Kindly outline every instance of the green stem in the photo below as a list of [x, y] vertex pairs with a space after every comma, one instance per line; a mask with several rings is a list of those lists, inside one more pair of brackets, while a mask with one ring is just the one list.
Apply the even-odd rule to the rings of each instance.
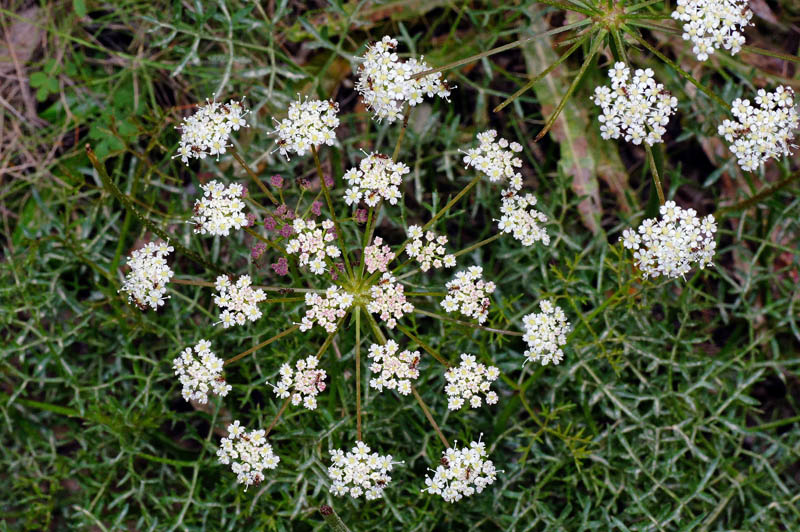
[[601, 43], [604, 41], [606, 30], [600, 30], [596, 36], [591, 48], [578, 73], [554, 112], [548, 120], [544, 127], [537, 135], [534, 139], [534, 143], [538, 141], [554, 126], [556, 120], [566, 105], [568, 100], [574, 92], [597, 52]]
[[498, 329], [483, 326], [469, 322], [459, 320], [416, 308], [415, 307], [414, 312], [420, 314], [441, 320], [472, 328], [478, 329], [505, 335], [516, 336], [523, 336], [522, 332]]
[[[300, 293], [325, 293], [325, 290], [320, 289], [284, 287], [263, 285], [252, 285], [253, 288], [260, 289], [269, 292], [284, 292], [288, 294], [297, 292]], [[174, 278], [169, 281], [176, 284], [199, 286], [214, 288], [216, 283], [191, 279], [178, 279]]]
[[683, 77], [694, 85], [709, 97], [726, 109], [730, 111], [730, 105], [709, 89], [703, 85], [674, 62], [668, 58], [643, 38], [623, 24], [622, 27], [629, 35], [633, 36], [636, 40], [660, 59], [671, 67]]
[[434, 429], [440, 439], [443, 443], [446, 448], [450, 448], [451, 447], [449, 443], [443, 434], [440, 428], [433, 418], [431, 413], [427, 406], [424, 402], [422, 398], [419, 394], [415, 387], [412, 386], [412, 392], [415, 398], [423, 411], [425, 416], [428, 420]]
[[300, 325], [295, 325], [290, 328], [285, 330], [280, 333], [257, 345], [225, 361], [223, 366], [227, 366], [256, 351], [257, 350], [266, 346], [285, 336], [286, 336], [299, 329]]
[[410, 330], [403, 326], [398, 324], [397, 328], [432, 356], [439, 362], [448, 368], [451, 367], [450, 363], [430, 346], [413, 334]]
[[456, 257], [463, 255], [481, 247], [490, 243], [500, 238], [505, 233], [498, 233], [481, 241], [468, 247], [461, 250], [453, 254]]
[[258, 177], [250, 168], [249, 166], [234, 147], [231, 147], [230, 152], [236, 161], [245, 169], [247, 173], [256, 183], [264, 194], [267, 196], [274, 205], [278, 205], [279, 203], [275, 197]]
[[781, 53], [772, 51], [757, 47], [748, 45], [744, 45], [742, 48], [743, 51], [754, 53], [762, 55], [780, 59], [793, 62], [800, 63], [800, 57]]
[[555, 62], [540, 73], [535, 76], [503, 102], [494, 108], [493, 112], [497, 113], [498, 112], [510, 104], [520, 96], [531, 88], [535, 84], [551, 72], [561, 64], [579, 47], [591, 36], [591, 32], [587, 33], [576, 42]]
[[363, 441], [362, 436], [361, 396], [361, 370], [360, 347], [360, 315], [361, 307], [356, 307], [355, 311], [356, 331], [355, 356], [356, 364], [356, 402], [357, 424], [357, 441]]
[[332, 532], [350, 532], [339, 516], [338, 516], [333, 508], [327, 505], [324, 505], [320, 507], [319, 511], [327, 525], [331, 528]]
[[311, 148], [317, 172], [320, 182], [331, 216], [344, 259], [346, 268], [350, 279], [353, 279], [353, 272], [349, 260], [347, 250], [344, 243], [343, 235], [336, 216], [335, 211], [329, 191], [327, 187], [316, 147], [312, 146]]
[[748, 208], [758, 203], [762, 200], [769, 197], [773, 194], [789, 185], [800, 177], [800, 170], [788, 176], [772, 186], [768, 187], [749, 198], [733, 205], [723, 207], [717, 211], [717, 216], [721, 216], [732, 211], [737, 211]]
[[92, 165], [99, 175], [104, 186], [121, 204], [147, 227], [150, 231], [154, 233], [164, 240], [169, 241], [172, 246], [182, 254], [214, 271], [221, 273], [226, 273], [220, 267], [212, 264], [193, 251], [180, 244], [177, 240], [173, 238], [140, 213], [133, 204], [119, 189], [111, 179], [102, 163], [97, 158], [89, 144], [86, 144], [85, 147], [88, 157]]
[[592, 19], [585, 19], [580, 21], [551, 30], [535, 34], [532, 36], [521, 39], [460, 60], [413, 75], [411, 79], [419, 79], [426, 76], [468, 64], [486, 57], [509, 50], [541, 38], [554, 35], [590, 24]]
[[661, 205], [665, 205], [665, 198], [661, 182], [650, 145], [644, 142], [644, 146], [648, 157], [648, 163], [650, 167], [654, 183], [660, 204]]

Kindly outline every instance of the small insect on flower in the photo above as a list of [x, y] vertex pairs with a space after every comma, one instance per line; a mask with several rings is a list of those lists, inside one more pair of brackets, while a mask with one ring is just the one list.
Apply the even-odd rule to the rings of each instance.
[[237, 419], [228, 428], [228, 437], [222, 438], [217, 454], [220, 463], [224, 465], [230, 464], [232, 470], [237, 476], [237, 482], [243, 484], [247, 487], [258, 484], [264, 480], [263, 470], [268, 469], [275, 469], [280, 461], [279, 457], [274, 454], [272, 447], [267, 441], [264, 429], [250, 432], [246, 432]]
[[516, 169], [522, 166], [522, 161], [516, 154], [522, 151], [522, 145], [516, 142], [509, 142], [503, 138], [497, 139], [498, 135], [496, 130], [488, 130], [477, 135], [479, 147], [469, 149], [465, 152], [460, 150], [464, 154], [463, 161], [467, 167], [473, 167], [488, 177], [490, 182], [495, 183], [504, 180], [508, 181], [509, 189], [515, 192], [522, 188], [522, 175]]
[[176, 128], [182, 132], [178, 152], [173, 158], [180, 157], [182, 162], [188, 164], [190, 158], [204, 159], [208, 155], [219, 155], [225, 153], [228, 143], [229, 136], [232, 131], [237, 131], [242, 127], [249, 127], [243, 117], [248, 113], [243, 109], [242, 101], [231, 100], [228, 104], [222, 104], [206, 100], [206, 105], [199, 106], [198, 110], [190, 116], [183, 119], [182, 124]]
[[155, 310], [164, 303], [167, 284], [174, 274], [167, 264], [166, 258], [174, 249], [166, 243], [157, 243], [150, 242], [143, 247], [132, 252], [127, 261], [127, 265], [130, 269], [119, 292], [126, 292], [128, 296], [128, 301], [136, 304], [140, 309], [144, 310], [149, 306]]
[[201, 340], [194, 348], [188, 347], [178, 357], [173, 360], [173, 368], [182, 386], [182, 396], [187, 401], [196, 401], [202, 404], [207, 403], [209, 391], [224, 398], [232, 388], [225, 380], [222, 375], [224, 362], [210, 351], [211, 343], [206, 340]]
[[304, 407], [310, 410], [315, 410], [317, 406], [316, 396], [327, 388], [324, 381], [327, 376], [325, 370], [317, 368], [318, 360], [313, 354], [305, 359], [298, 360], [296, 364], [296, 370], [293, 370], [289, 364], [283, 364], [280, 369], [281, 379], [277, 386], [273, 386], [275, 394], [282, 399], [291, 397], [291, 403], [296, 406], [302, 403]]
[[461, 354], [462, 363], [457, 367], [451, 368], [445, 373], [446, 385], [445, 392], [448, 397], [448, 409], [453, 410], [458, 410], [468, 401], [471, 408], [477, 408], [481, 406], [481, 393], [485, 396], [487, 404], [495, 404], [499, 401], [497, 394], [490, 390], [491, 383], [497, 379], [500, 373], [498, 368], [493, 366], [486, 367], [483, 363], [476, 363], [475, 355]]
[[483, 270], [480, 266], [471, 266], [468, 270], [456, 272], [455, 278], [446, 284], [448, 292], [441, 304], [446, 312], [458, 311], [466, 317], [475, 319], [482, 324], [487, 319], [490, 301], [488, 296], [495, 291], [495, 283], [483, 280], [482, 276]]
[[384, 345], [376, 344], [371, 345], [368, 352], [368, 357], [373, 361], [369, 368], [373, 376], [370, 381], [369, 385], [380, 392], [384, 389], [396, 390], [403, 395], [411, 394], [411, 382], [419, 377], [418, 367], [420, 359], [420, 352], [404, 350], [398, 354], [399, 346], [395, 341], [390, 339]]
[[398, 186], [402, 184], [403, 176], [411, 171], [403, 162], [394, 162], [388, 156], [378, 153], [372, 153], [360, 161], [359, 166], [348, 170], [343, 177], [350, 187], [345, 193], [345, 202], [349, 205], [357, 204], [361, 199], [370, 207], [376, 206], [381, 199], [388, 201], [392, 205], [396, 205], [401, 196]]
[[342, 291], [336, 286], [331, 286], [326, 291], [324, 297], [316, 293], [306, 293], [305, 300], [307, 310], [300, 324], [299, 331], [309, 331], [315, 324], [325, 329], [327, 333], [333, 333], [336, 329], [337, 322], [347, 314], [347, 310], [351, 307], [354, 301], [352, 294]]
[[339, 126], [338, 109], [338, 103], [326, 100], [300, 100], [298, 94], [298, 101], [292, 103], [289, 108], [287, 117], [279, 122], [275, 119], [277, 126], [273, 132], [279, 137], [276, 142], [279, 153], [288, 159], [291, 152], [303, 157], [311, 148], [324, 144], [331, 146], [335, 143], [335, 129]]
[[332, 480], [331, 493], [337, 496], [349, 495], [353, 498], [358, 498], [363, 494], [367, 500], [373, 500], [383, 497], [384, 489], [391, 481], [389, 474], [395, 464], [400, 464], [404, 462], [393, 462], [391, 455], [380, 455], [376, 453], [370, 453], [371, 449], [361, 441], [357, 441], [356, 446], [345, 454], [340, 448], [331, 450], [332, 465], [328, 469], [328, 477]]
[[242, 201], [243, 186], [239, 184], [233, 184], [226, 186], [216, 180], [200, 186], [204, 193], [202, 197], [194, 202], [192, 222], [195, 224], [194, 233], [228, 236], [231, 229], [239, 229], [248, 225], [248, 220], [243, 211], [246, 204]]
[[251, 285], [251, 279], [249, 275], [243, 275], [234, 284], [227, 275], [221, 275], [216, 280], [215, 287], [219, 293], [214, 299], [215, 304], [224, 309], [220, 316], [220, 321], [225, 328], [235, 325], [244, 325], [247, 321], [254, 322], [262, 316], [262, 312], [258, 309], [257, 304], [267, 299], [264, 291], [260, 289], [254, 289]]
[[563, 310], [559, 307], [554, 305], [550, 300], [542, 300], [539, 304], [542, 313], [532, 313], [523, 317], [524, 332], [523, 339], [529, 346], [524, 354], [529, 362], [540, 362], [543, 366], [552, 363], [558, 365], [563, 359], [563, 352], [561, 347], [566, 344], [566, 336], [569, 331], [570, 325]]
[[454, 267], [456, 263], [455, 256], [451, 254], [447, 254], [445, 246], [449, 239], [444, 235], [438, 235], [434, 232], [429, 230], [423, 234], [422, 228], [416, 225], [408, 226], [407, 234], [411, 241], [405, 250], [408, 256], [414, 259], [420, 266], [421, 271], [426, 272], [432, 267], [437, 269], [442, 267], [449, 268]]
[[493, 463], [488, 459], [484, 443], [480, 440], [471, 442], [469, 446], [459, 449], [456, 441], [454, 447], [446, 450], [432, 478], [427, 475], [425, 481], [426, 487], [422, 491], [432, 494], [439, 495], [447, 502], [453, 503], [476, 493], [480, 493], [488, 486], [494, 483], [497, 473]]
[[531, 246], [538, 242], [546, 246], [550, 244], [550, 238], [543, 226], [548, 220], [547, 216], [534, 208], [537, 203], [536, 197], [531, 194], [517, 194], [510, 189], [503, 192], [501, 202], [501, 217], [498, 221], [498, 229], [504, 233], [510, 234], [525, 246]]

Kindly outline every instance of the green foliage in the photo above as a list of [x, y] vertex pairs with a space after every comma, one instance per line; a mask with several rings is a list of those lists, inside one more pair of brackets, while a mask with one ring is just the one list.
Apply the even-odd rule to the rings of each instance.
[[[12, 530], [197, 530], [327, 530], [318, 508], [329, 503], [351, 530], [799, 530], [800, 452], [800, 332], [797, 297], [799, 222], [797, 157], [771, 163], [761, 174], [741, 174], [718, 148], [715, 130], [724, 108], [692, 87], [677, 70], [658, 61], [629, 34], [623, 36], [632, 63], [649, 66], [682, 103], [670, 144], [653, 154], [667, 194], [704, 213], [719, 212], [718, 251], [714, 267], [671, 282], [642, 282], [615, 239], [658, 205], [642, 150], [597, 140], [596, 119], [588, 97], [615, 52], [602, 46], [565, 108], [571, 132], [590, 127], [586, 148], [597, 169], [590, 187], [599, 186], [598, 235], [591, 234], [578, 214], [581, 201], [562, 147], [550, 136], [531, 142], [551, 114], [541, 109], [544, 91], [527, 91], [499, 114], [491, 111], [542, 69], [518, 48], [445, 73], [458, 86], [451, 103], [427, 101], [413, 111], [399, 157], [412, 168], [404, 205], [383, 210], [380, 228], [393, 243], [401, 242], [400, 226], [427, 221], [472, 178], [457, 153], [490, 127], [523, 144], [526, 186], [535, 190], [554, 242], [526, 249], [506, 237], [459, 258], [479, 264], [498, 282], [488, 327], [515, 330], [542, 297], [551, 297], [566, 311], [574, 328], [560, 366], [522, 366], [522, 341], [449, 322], [410, 317], [401, 324], [451, 362], [467, 351], [502, 369], [499, 405], [455, 413], [447, 411], [442, 375], [428, 356], [417, 388], [450, 440], [471, 441], [481, 433], [501, 474], [490, 490], [453, 506], [420, 492], [426, 470], [437, 463], [443, 447], [414, 401], [368, 389], [368, 368], [362, 367], [365, 434], [371, 446], [402, 460], [384, 501], [354, 503], [328, 495], [328, 449], [348, 446], [355, 438], [354, 337], [342, 334], [322, 360], [331, 380], [315, 413], [289, 408], [270, 437], [282, 461], [262, 485], [243, 491], [213, 454], [226, 423], [235, 418], [266, 428], [281, 405], [265, 382], [275, 382], [280, 364], [312, 354], [325, 338], [320, 332], [290, 335], [225, 370], [234, 392], [198, 411], [182, 400], [170, 361], [185, 347], [207, 337], [227, 359], [299, 321], [301, 302], [272, 304], [258, 323], [224, 331], [214, 324], [216, 311], [208, 288], [172, 285], [171, 297], [159, 312], [140, 312], [118, 294], [128, 252], [161, 229], [187, 250], [170, 261], [179, 274], [214, 280], [206, 264], [269, 278], [269, 268], [249, 262], [250, 235], [197, 239], [187, 221], [201, 176], [246, 183], [247, 177], [228, 157], [187, 168], [171, 158], [178, 138], [173, 128], [194, 104], [214, 95], [247, 97], [253, 127], [238, 133], [239, 150], [264, 177], [278, 172], [290, 180], [313, 173], [313, 162], [299, 157], [287, 162], [272, 155], [271, 116], [281, 117], [298, 92], [350, 99], [350, 60], [386, 33], [436, 66], [528, 36], [530, 27], [561, 25], [559, 10], [525, 1], [515, 3], [396, 0], [389, 2], [73, 2], [38, 8], [45, 45], [26, 65], [40, 125], [26, 124], [4, 106], [4, 128], [16, 120], [25, 133], [13, 151], [4, 151], [4, 168], [38, 162], [0, 177], [2, 260], [0, 264], [0, 415], [5, 423], [0, 450], [0, 528]], [[343, 107], [340, 146], [322, 151], [337, 176], [361, 157], [360, 149], [391, 152], [399, 128], [375, 123], [352, 100]], [[439, 223], [456, 250], [494, 235], [499, 214], [498, 190], [483, 181]], [[749, 56], [727, 57], [698, 70], [679, 35], [667, 34], [659, 49], [727, 101], [751, 90]], [[783, 51], [797, 7], [783, 1], [787, 27], [779, 30], [758, 20], [759, 46]], [[564, 63], [546, 97], [570, 86], [589, 47]], [[798, 82], [789, 67], [756, 71], [764, 83]], [[0, 10], [9, 26], [23, 4]], [[437, 275], [413, 290], [444, 284], [448, 277]], [[103, 168], [99, 173], [86, 156], [88, 142]], [[729, 206], [756, 196], [748, 210]]]

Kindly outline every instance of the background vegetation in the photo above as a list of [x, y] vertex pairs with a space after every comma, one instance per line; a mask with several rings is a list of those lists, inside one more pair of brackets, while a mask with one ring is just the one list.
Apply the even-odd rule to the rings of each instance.
[[[551, 40], [541, 40], [447, 73], [457, 88], [450, 104], [432, 101], [415, 109], [400, 157], [413, 169], [399, 217], [421, 221], [470, 179], [457, 152], [490, 126], [524, 145], [525, 180], [550, 218], [551, 247], [522, 248], [508, 238], [468, 255], [499, 281], [491, 323], [511, 327], [545, 295], [558, 296], [575, 328], [562, 366], [521, 369], [522, 342], [429, 321], [409, 322], [420, 336], [452, 358], [469, 351], [500, 366], [507, 376], [498, 406], [447, 415], [442, 378], [429, 371], [419, 387], [449, 437], [464, 442], [482, 435], [502, 472], [490, 491], [453, 506], [420, 492], [426, 468], [440, 458], [441, 446], [414, 402], [366, 392], [365, 433], [370, 444], [403, 460], [385, 501], [356, 504], [327, 495], [327, 448], [348, 446], [355, 434], [352, 337], [341, 335], [325, 359], [332, 382], [315, 414], [290, 409], [272, 436], [282, 462], [263, 485], [244, 492], [213, 454], [226, 420], [240, 417], [251, 427], [268, 424], [279, 404], [263, 381], [274, 378], [281, 363], [310, 353], [321, 334], [293, 335], [228, 370], [234, 390], [219, 410], [196, 411], [181, 399], [170, 361], [184, 347], [211, 336], [218, 354], [228, 357], [267, 338], [301, 313], [299, 304], [274, 305], [256, 325], [224, 331], [214, 325], [210, 290], [176, 285], [161, 312], [140, 312], [118, 295], [125, 255], [153, 235], [104, 189], [83, 150], [90, 143], [121, 190], [160, 227], [214, 264], [268, 278], [268, 269], [249, 263], [247, 235], [225, 240], [192, 238], [187, 220], [200, 178], [247, 179], [227, 158], [188, 169], [171, 158], [179, 137], [173, 128], [194, 104], [210, 96], [247, 97], [253, 127], [237, 136], [241, 151], [262, 174], [299, 178], [314, 172], [309, 160], [277, 158], [267, 131], [297, 93], [334, 97], [343, 108], [338, 148], [322, 151], [337, 176], [360, 157], [359, 149], [390, 151], [399, 129], [372, 123], [353, 90], [352, 59], [383, 34], [397, 36], [406, 50], [437, 66], [566, 22], [564, 12], [528, 1], [482, 2], [394, 0], [385, 2], [203, 1], [9, 1], [0, 10], [4, 39], [0, 44], [0, 239], [0, 323], [2, 443], [0, 447], [0, 528], [13, 530], [322, 529], [318, 505], [330, 503], [354, 530], [800, 530], [800, 363], [797, 157], [769, 164], [761, 173], [741, 174], [715, 130], [722, 110], [645, 51], [629, 50], [633, 64], [650, 66], [681, 103], [658, 157], [667, 195], [702, 214], [719, 213], [716, 267], [674, 282], [636, 283], [615, 239], [655, 207], [643, 149], [601, 140], [589, 94], [605, 75], [609, 53], [592, 66], [551, 134], [538, 143], [531, 142], [581, 64], [576, 56], [499, 114], [490, 110], [556, 57]], [[795, 64], [748, 53], [698, 64], [681, 37], [652, 31], [646, 38], [726, 99], [781, 83], [800, 88]], [[792, 1], [752, 0], [756, 26], [747, 30], [748, 44], [795, 55], [800, 41], [800, 8]], [[455, 249], [492, 235], [498, 211], [497, 191], [483, 185], [445, 221]], [[212, 278], [200, 265], [179, 256], [170, 263], [181, 274]], [[386, 218], [378, 230], [392, 242], [400, 241], [397, 224]], [[773, 186], [775, 190], [744, 206], [739, 203]]]

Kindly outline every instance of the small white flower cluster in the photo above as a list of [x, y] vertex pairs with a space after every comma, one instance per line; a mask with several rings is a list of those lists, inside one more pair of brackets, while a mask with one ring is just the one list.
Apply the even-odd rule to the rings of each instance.
[[308, 265], [311, 272], [316, 275], [324, 274], [327, 270], [325, 261], [326, 257], [335, 258], [339, 257], [341, 253], [338, 247], [329, 243], [336, 239], [334, 224], [331, 220], [325, 220], [319, 225], [313, 220], [304, 220], [300, 218], [296, 218], [293, 223], [293, 227], [295, 235], [287, 244], [286, 251], [291, 254], [297, 254], [300, 267]]
[[244, 188], [239, 184], [232, 184], [227, 186], [217, 181], [212, 181], [199, 187], [204, 191], [203, 197], [195, 201], [194, 212], [192, 219], [195, 225], [194, 233], [228, 236], [231, 228], [238, 229], [248, 224], [247, 219], [243, 212], [245, 204], [242, 198]]
[[262, 316], [262, 312], [258, 309], [257, 304], [267, 299], [264, 290], [252, 288], [250, 275], [240, 276], [234, 285], [227, 275], [219, 275], [216, 280], [215, 287], [219, 293], [214, 300], [215, 304], [224, 309], [220, 316], [220, 321], [225, 329], [234, 325], [244, 325], [247, 320], [254, 322]]
[[597, 87], [591, 101], [602, 108], [602, 114], [599, 118], [602, 139], [617, 139], [623, 136], [625, 141], [638, 145], [643, 141], [651, 146], [663, 141], [662, 137], [666, 130], [664, 126], [669, 122], [669, 118], [677, 110], [677, 99], [664, 89], [663, 84], [656, 83], [651, 69], [637, 69], [629, 83], [630, 69], [622, 62], [618, 62], [607, 72], [613, 85]]
[[382, 497], [384, 489], [391, 480], [389, 473], [393, 469], [392, 455], [381, 456], [377, 453], [370, 453], [370, 449], [363, 441], [357, 441], [356, 446], [345, 454], [341, 449], [331, 449], [332, 464], [328, 469], [328, 474], [333, 483], [330, 492], [337, 496], [349, 495], [355, 499], [364, 494], [367, 500], [374, 500]]
[[208, 155], [219, 155], [225, 153], [231, 131], [237, 131], [242, 127], [248, 127], [244, 117], [248, 112], [244, 110], [240, 101], [232, 100], [226, 104], [207, 101], [207, 105], [202, 106], [192, 115], [183, 119], [182, 124], [175, 129], [181, 129], [181, 138], [177, 154], [172, 158], [181, 157], [181, 161], [187, 165], [191, 158], [203, 159]]
[[449, 369], [445, 374], [446, 381], [445, 392], [448, 397], [448, 409], [453, 410], [459, 410], [468, 399], [471, 408], [479, 408], [482, 403], [480, 393], [485, 395], [486, 403], [492, 405], [498, 403], [498, 396], [495, 391], [490, 391], [490, 384], [499, 377], [499, 368], [492, 366], [487, 367], [481, 363], [476, 363], [475, 355], [461, 354], [461, 364], [457, 367]]
[[278, 136], [277, 144], [279, 153], [288, 159], [290, 151], [302, 156], [312, 148], [322, 144], [333, 145], [335, 140], [335, 128], [339, 127], [338, 108], [338, 103], [327, 100], [308, 100], [306, 97], [305, 101], [298, 100], [290, 105], [288, 112], [288, 117], [279, 122], [275, 131]]
[[791, 141], [794, 137], [793, 131], [798, 128], [798, 116], [794, 100], [794, 92], [789, 86], [780, 86], [772, 93], [768, 93], [763, 89], [759, 90], [755, 99], [758, 108], [754, 107], [749, 100], [735, 99], [732, 106], [732, 113], [736, 121], [726, 119], [717, 131], [731, 144], [731, 150], [737, 158], [739, 164], [745, 171], [756, 171], [761, 164], [771, 158], [777, 158], [790, 155], [793, 147]]
[[274, 387], [274, 391], [282, 400], [291, 396], [292, 405], [297, 406], [302, 402], [304, 407], [310, 410], [316, 409], [317, 405], [316, 396], [326, 389], [326, 385], [324, 381], [327, 376], [326, 371], [322, 369], [317, 369], [318, 359], [313, 355], [296, 362], [296, 371], [288, 364], [283, 364], [280, 369], [281, 380], [278, 385]]
[[431, 267], [438, 268], [444, 267], [449, 268], [454, 267], [456, 263], [455, 256], [451, 254], [447, 254], [444, 245], [449, 241], [445, 235], [438, 235], [434, 232], [430, 230], [424, 233], [421, 227], [416, 225], [411, 225], [408, 229], [407, 233], [412, 242], [406, 247], [406, 253], [420, 264], [420, 269], [424, 272], [428, 271]]
[[446, 501], [452, 503], [456, 502], [475, 493], [480, 493], [489, 485], [495, 483], [497, 471], [491, 461], [487, 459], [485, 444], [479, 440], [478, 442], [473, 441], [468, 448], [449, 448], [444, 451], [440, 464], [436, 469], [432, 478], [426, 475], [426, 487], [423, 492], [439, 495]]
[[383, 240], [379, 237], [375, 237], [372, 245], [365, 247], [364, 254], [365, 265], [368, 273], [374, 273], [375, 271], [386, 272], [388, 264], [395, 258], [395, 254], [393, 253], [388, 245], [383, 245]]
[[448, 292], [441, 304], [447, 313], [458, 311], [465, 316], [476, 319], [481, 324], [487, 319], [490, 302], [488, 295], [494, 292], [496, 285], [490, 281], [483, 281], [482, 276], [483, 269], [479, 266], [471, 266], [465, 271], [456, 272], [454, 279], [445, 284]]
[[394, 340], [388, 340], [385, 345], [374, 344], [369, 347], [368, 357], [373, 360], [369, 370], [377, 376], [372, 378], [369, 383], [371, 387], [379, 391], [383, 391], [384, 387], [391, 390], [396, 390], [403, 395], [411, 394], [411, 380], [416, 380], [419, 376], [418, 366], [420, 359], [419, 351], [412, 352], [404, 350], [398, 354], [399, 346]]
[[745, 26], [750, 25], [753, 14], [749, 8], [746, 0], [677, 0], [677, 5], [671, 16], [675, 19], [683, 22], [683, 39], [692, 41], [694, 45], [693, 52], [699, 61], [706, 61], [710, 55], [717, 49], [724, 48], [734, 55], [740, 51], [745, 42], [745, 37], [741, 32]]
[[367, 310], [371, 313], [379, 315], [389, 329], [393, 329], [396, 325], [396, 320], [402, 318], [405, 314], [414, 311], [414, 306], [405, 298], [403, 285], [396, 281], [395, 277], [388, 272], [383, 274], [379, 281], [370, 288], [370, 301], [367, 306]]
[[542, 313], [532, 313], [523, 317], [523, 324], [525, 331], [522, 339], [529, 345], [524, 354], [529, 362], [539, 362], [544, 366], [551, 362], [557, 366], [563, 359], [563, 353], [561, 346], [566, 345], [566, 336], [570, 326], [562, 309], [548, 300], [542, 300], [539, 304]]
[[300, 324], [299, 330], [304, 332], [310, 330], [315, 324], [325, 329], [326, 332], [331, 333], [335, 331], [338, 320], [345, 316], [349, 307], [352, 306], [354, 299], [352, 295], [346, 292], [340, 290], [335, 286], [331, 286], [326, 291], [324, 297], [316, 293], [307, 293], [305, 297], [305, 303], [308, 308]]
[[360, 93], [365, 104], [379, 121], [385, 119], [390, 123], [403, 118], [402, 105], [406, 102], [412, 106], [422, 103], [424, 94], [430, 97], [437, 96], [447, 100], [450, 95], [450, 88], [441, 78], [441, 73], [432, 74], [416, 80], [410, 78], [414, 75], [429, 70], [429, 66], [422, 60], [410, 59], [404, 62], [399, 61], [397, 54], [393, 50], [397, 47], [398, 41], [385, 35], [382, 40], [369, 46], [358, 70], [358, 79], [355, 89]]
[[200, 340], [193, 349], [188, 347], [177, 357], [173, 361], [173, 368], [182, 386], [182, 396], [187, 401], [195, 400], [202, 404], [207, 404], [209, 390], [222, 397], [226, 396], [232, 387], [226, 383], [222, 375], [223, 371], [223, 360], [218, 357], [210, 350], [211, 344], [208, 340]]
[[166, 285], [175, 273], [167, 266], [166, 258], [174, 249], [166, 243], [162, 242], [158, 244], [151, 242], [139, 249], [134, 250], [128, 258], [127, 263], [131, 270], [126, 276], [120, 291], [128, 293], [128, 301], [133, 302], [142, 309], [145, 309], [148, 305], [155, 309], [164, 304]]
[[531, 246], [538, 242], [542, 242], [545, 246], [550, 244], [550, 238], [542, 224], [548, 221], [547, 216], [534, 208], [537, 203], [537, 198], [532, 194], [516, 194], [510, 190], [503, 193], [501, 208], [502, 217], [498, 220], [498, 229], [504, 233], [511, 233], [513, 237], [525, 246]]
[[711, 264], [716, 247], [714, 236], [717, 228], [713, 215], [709, 215], [701, 220], [694, 209], [686, 209], [676, 206], [675, 201], [669, 201], [660, 207], [661, 220], [653, 218], [644, 220], [638, 229], [638, 233], [631, 229], [626, 229], [620, 240], [626, 248], [633, 250], [637, 266], [646, 276], [658, 277], [662, 275], [672, 278], [683, 276], [691, 270], [691, 263], [697, 262], [700, 268], [704, 269], [706, 265]]
[[272, 446], [268, 443], [263, 429], [249, 432], [240, 426], [240, 422], [237, 420], [228, 426], [228, 437], [222, 438], [220, 446], [216, 453], [220, 463], [226, 465], [231, 464], [231, 469], [237, 476], [237, 482], [248, 486], [262, 482], [264, 478], [263, 471], [267, 469], [275, 469], [280, 461], [279, 457], [273, 453]]
[[515, 169], [522, 166], [522, 161], [516, 154], [522, 151], [522, 146], [516, 142], [509, 143], [504, 137], [497, 140], [497, 130], [489, 130], [476, 135], [480, 146], [466, 150], [463, 161], [468, 167], [472, 166], [489, 178], [490, 182], [495, 183], [503, 179], [508, 180], [510, 188], [516, 192], [522, 188], [522, 175]]
[[347, 189], [344, 196], [347, 205], [357, 204], [362, 200], [370, 207], [376, 206], [381, 198], [387, 201], [392, 205], [396, 205], [401, 196], [398, 186], [402, 184], [403, 175], [407, 174], [411, 171], [408, 166], [401, 162], [396, 162], [387, 156], [379, 153], [372, 153], [360, 161], [358, 168], [351, 168], [342, 177], [351, 188]]

